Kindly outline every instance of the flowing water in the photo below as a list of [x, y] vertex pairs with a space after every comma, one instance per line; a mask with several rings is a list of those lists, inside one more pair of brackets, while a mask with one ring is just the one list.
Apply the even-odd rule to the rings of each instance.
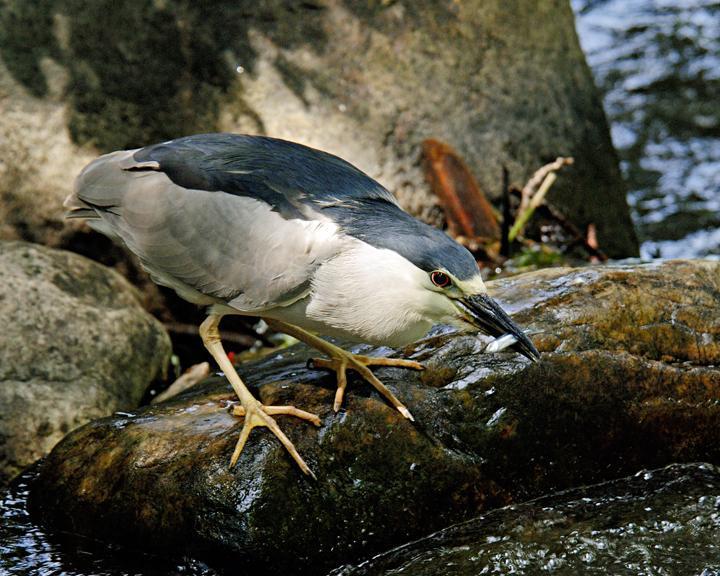
[[720, 572], [720, 469], [707, 464], [685, 464], [652, 471], [643, 471], [632, 477], [563, 492], [533, 501], [492, 511], [478, 518], [445, 529], [428, 537], [392, 550], [358, 566], [348, 566], [333, 572], [333, 576], [468, 576], [517, 574], [522, 575], [554, 574], [560, 576], [591, 575], [666, 576], [717, 576]]
[[27, 472], [14, 483], [10, 490], [0, 495], [0, 576], [216, 576], [216, 572], [194, 559], [169, 559], [69, 535], [53, 533], [44, 529], [31, 521], [28, 510], [28, 483], [32, 480], [33, 472]]
[[[472, 576], [486, 574], [511, 574], [528, 575], [553, 573], [559, 576], [583, 574], [669, 575], [720, 576], [720, 468], [707, 464], [676, 464], [661, 469], [641, 472], [631, 477], [565, 491], [529, 502], [494, 510], [475, 519], [445, 529], [428, 537], [390, 551], [360, 565], [340, 568], [330, 576]], [[190, 559], [172, 560], [63, 535], [52, 534], [32, 523], [27, 512], [27, 482], [32, 476], [27, 474], [0, 502], [0, 575], [45, 576], [217, 576], [238, 571], [217, 572], [200, 562]]]
[[579, 37], [598, 85], [602, 92], [614, 143], [620, 154], [629, 190], [629, 198], [644, 257], [720, 257], [720, 2], [711, 0], [573, 0]]

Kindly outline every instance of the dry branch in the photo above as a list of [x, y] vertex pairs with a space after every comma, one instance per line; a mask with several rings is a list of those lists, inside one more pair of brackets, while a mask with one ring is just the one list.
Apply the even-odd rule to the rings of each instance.
[[508, 239], [511, 243], [515, 238], [521, 234], [525, 226], [536, 209], [542, 204], [547, 193], [558, 176], [554, 173], [564, 166], [573, 164], [574, 159], [570, 157], [559, 157], [553, 162], [545, 165], [536, 171], [523, 188], [521, 192], [521, 202], [518, 211], [518, 215], [508, 234]]

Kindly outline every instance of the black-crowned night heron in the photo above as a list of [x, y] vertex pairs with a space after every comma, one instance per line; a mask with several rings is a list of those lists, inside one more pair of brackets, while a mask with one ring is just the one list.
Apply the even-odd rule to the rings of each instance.
[[286, 413], [320, 425], [319, 417], [291, 406], [263, 406], [244, 385], [224, 351], [217, 328], [222, 317], [229, 314], [259, 316], [277, 330], [293, 336], [328, 356], [314, 364], [337, 372], [336, 412], [340, 407], [346, 385], [346, 368], [357, 371], [409, 420], [412, 414], [373, 374], [367, 366], [383, 365], [422, 369], [418, 363], [401, 359], [375, 358], [351, 354], [314, 334], [397, 347], [420, 339], [437, 322], [505, 338], [519, 352], [533, 360], [540, 356], [533, 344], [488, 295], [475, 260], [469, 252], [444, 233], [406, 214], [387, 189], [339, 157], [290, 142], [264, 137], [227, 134], [209, 134], [186, 137], [139, 149], [106, 154], [89, 164], [77, 178], [75, 192], [65, 201], [69, 218], [86, 218], [92, 227], [121, 242], [136, 254], [155, 282], [174, 289], [183, 299], [208, 307], [208, 318], [200, 325], [201, 338], [241, 400], [234, 413], [244, 416], [244, 425], [230, 463], [234, 466], [253, 427], [265, 426], [271, 429], [306, 474], [313, 473], [271, 416]]

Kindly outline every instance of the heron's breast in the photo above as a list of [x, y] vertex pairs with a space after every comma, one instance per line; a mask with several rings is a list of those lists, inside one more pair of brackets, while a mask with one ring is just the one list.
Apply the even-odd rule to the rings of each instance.
[[308, 296], [288, 306], [275, 308], [267, 311], [266, 315], [320, 334], [354, 342], [359, 342], [396, 347], [401, 347], [416, 341], [424, 336], [432, 326], [432, 322], [420, 317], [412, 319], [405, 316], [395, 319], [386, 314], [379, 314], [371, 309], [360, 310], [352, 306], [338, 306], [332, 309], [323, 308], [321, 313], [313, 309], [312, 297]]

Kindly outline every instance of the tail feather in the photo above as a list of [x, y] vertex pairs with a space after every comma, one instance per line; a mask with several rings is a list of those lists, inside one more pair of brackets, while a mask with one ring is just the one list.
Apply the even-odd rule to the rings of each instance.
[[79, 198], [77, 196], [75, 192], [73, 192], [64, 200], [63, 207], [67, 210], [64, 215], [68, 219], [96, 219], [100, 218], [95, 209], [91, 206]]
[[100, 218], [95, 210], [91, 209], [78, 209], [65, 212], [64, 217], [67, 219], [98, 219]]
[[63, 206], [67, 211], [64, 216], [69, 219], [83, 219], [96, 220], [102, 218], [100, 212], [106, 209], [120, 204], [128, 186], [128, 180], [125, 170], [136, 165], [132, 158], [133, 150], [129, 151], [120, 151], [104, 155], [95, 160], [85, 167], [76, 180], [74, 190], [65, 200]]

